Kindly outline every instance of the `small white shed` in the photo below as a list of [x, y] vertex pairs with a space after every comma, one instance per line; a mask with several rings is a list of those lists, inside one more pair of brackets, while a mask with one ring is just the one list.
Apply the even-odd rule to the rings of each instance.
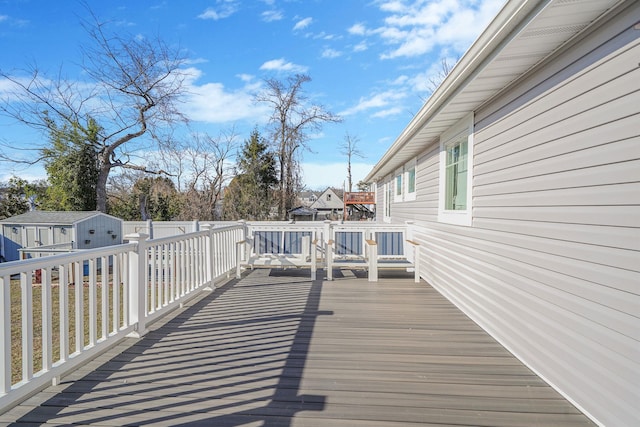
[[[121, 219], [96, 211], [34, 211], [4, 219], [0, 221], [0, 254], [5, 262], [21, 259], [20, 251], [29, 248], [60, 250], [88, 249], [118, 244], [122, 244], [122, 233], [123, 223]], [[24, 251], [26, 256], [29, 256], [28, 251]]]

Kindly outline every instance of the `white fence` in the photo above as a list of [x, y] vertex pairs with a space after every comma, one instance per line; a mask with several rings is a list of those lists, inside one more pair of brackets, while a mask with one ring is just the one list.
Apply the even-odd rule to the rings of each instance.
[[237, 224], [236, 222], [209, 222], [203, 223], [196, 220], [192, 221], [155, 221], [149, 220], [147, 221], [123, 221], [123, 236], [136, 233], [143, 233], [149, 235], [152, 239], [164, 237], [168, 237], [200, 231], [203, 226], [208, 225], [215, 227], [227, 226]]

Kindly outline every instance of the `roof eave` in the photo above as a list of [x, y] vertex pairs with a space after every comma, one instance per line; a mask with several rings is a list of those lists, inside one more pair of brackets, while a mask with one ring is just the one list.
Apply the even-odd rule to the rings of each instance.
[[499, 48], [508, 42], [518, 28], [526, 24], [537, 12], [545, 7], [551, 0], [540, 1], [534, 0], [509, 0], [503, 7], [493, 20], [462, 57], [443, 81], [433, 93], [383, 156], [363, 180], [368, 183], [372, 183], [383, 177], [387, 173], [379, 173], [394, 157], [431, 118], [448, 103], [452, 100], [456, 93], [462, 89], [483, 67], [496, 53]]

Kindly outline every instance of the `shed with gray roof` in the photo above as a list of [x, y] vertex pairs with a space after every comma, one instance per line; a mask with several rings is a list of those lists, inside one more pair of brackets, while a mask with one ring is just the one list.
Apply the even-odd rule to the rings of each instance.
[[49, 249], [53, 252], [59, 251], [95, 248], [122, 243], [122, 230], [123, 224], [121, 219], [96, 211], [32, 211], [5, 219], [0, 221], [0, 255], [4, 261], [12, 261], [24, 258], [20, 255], [21, 250], [26, 258], [30, 256], [28, 249], [34, 249], [40, 252]]

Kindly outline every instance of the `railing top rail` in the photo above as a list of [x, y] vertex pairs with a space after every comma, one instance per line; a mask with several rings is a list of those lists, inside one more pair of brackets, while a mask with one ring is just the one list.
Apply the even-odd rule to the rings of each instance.
[[55, 249], [58, 248], [72, 247], [73, 246], [73, 242], [63, 242], [65, 243], [60, 243], [45, 245], [29, 247], [21, 248], [19, 250], [29, 251], [34, 250]]
[[238, 229], [242, 229], [242, 225], [236, 224], [234, 225], [228, 225], [212, 227], [210, 230], [204, 230], [182, 234], [178, 234], [173, 236], [169, 236], [152, 239], [147, 240], [144, 242], [146, 246], [150, 246], [166, 244], [173, 243], [184, 240], [196, 237], [205, 236], [209, 234], [209, 232], [214, 233], [220, 233], [231, 230]]
[[353, 222], [337, 223], [332, 224], [333, 229], [351, 229], [358, 230], [363, 229], [372, 230], [370, 229], [379, 230], [406, 230], [407, 226], [406, 224], [384, 224], [369, 222], [357, 222]]
[[276, 226], [300, 225], [300, 224], [312, 226], [322, 226], [325, 222], [317, 221], [301, 221], [293, 222], [291, 220], [287, 221], [239, 221], [238, 224], [245, 224], [255, 226], [267, 226], [271, 225]]
[[125, 253], [131, 250], [135, 247], [136, 243], [129, 243], [127, 244], [115, 245], [107, 246], [99, 248], [82, 250], [45, 257], [14, 261], [0, 264], [0, 276], [12, 275], [32, 270], [48, 268], [79, 261], [83, 261], [88, 259]]
[[30, 254], [41, 253], [45, 254], [50, 253], [61, 253], [78, 252], [72, 248], [63, 248], [57, 247], [59, 248], [22, 248], [18, 249], [19, 254], [20, 253], [25, 253]]

